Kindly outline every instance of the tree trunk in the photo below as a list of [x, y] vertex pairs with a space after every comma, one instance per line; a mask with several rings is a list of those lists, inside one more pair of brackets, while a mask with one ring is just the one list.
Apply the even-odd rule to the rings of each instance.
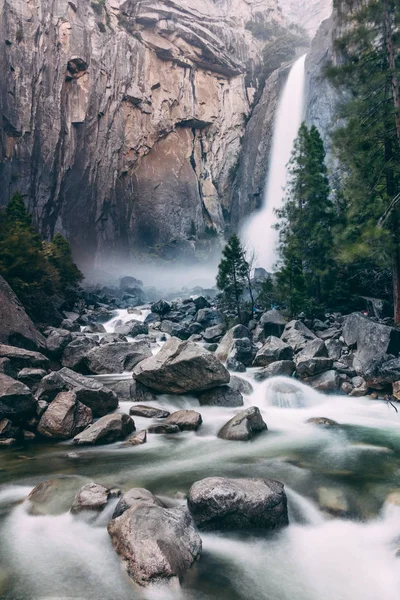
[[400, 143], [400, 101], [399, 82], [396, 71], [395, 55], [394, 53], [392, 33], [391, 14], [389, 6], [389, 0], [384, 0], [384, 9], [385, 31], [385, 41], [388, 65], [392, 73], [391, 75], [392, 93], [395, 112], [395, 120], [398, 139]]

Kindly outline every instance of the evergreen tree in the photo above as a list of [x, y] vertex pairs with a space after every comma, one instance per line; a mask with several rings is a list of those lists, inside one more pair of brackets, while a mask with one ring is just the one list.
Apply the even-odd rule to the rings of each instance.
[[314, 125], [309, 130], [304, 122], [300, 128], [294, 147], [289, 165], [289, 178], [284, 205], [277, 213], [279, 219], [278, 228], [280, 232], [279, 247], [281, 261], [277, 279], [283, 293], [289, 300], [292, 314], [305, 309], [309, 303], [320, 306], [327, 300], [328, 291], [332, 288], [329, 273], [333, 266], [332, 255], [332, 241], [333, 207], [330, 198], [330, 191], [325, 162], [325, 150], [320, 134]]
[[217, 286], [221, 293], [223, 306], [235, 313], [241, 323], [242, 322], [244, 305], [243, 294], [250, 284], [250, 266], [246, 259], [245, 252], [237, 235], [233, 233], [223, 251], [223, 256], [218, 268], [217, 282]]
[[58, 274], [59, 283], [61, 291], [65, 293], [69, 290], [76, 288], [83, 278], [83, 275], [76, 265], [73, 260], [70, 246], [66, 239], [60, 234], [56, 234], [47, 248], [47, 255], [49, 263], [55, 268]]
[[343, 100], [338, 111], [338, 117], [343, 125], [334, 132], [333, 141], [335, 150], [343, 170], [342, 193], [346, 210], [345, 221], [337, 239], [340, 259], [354, 274], [354, 281], [359, 291], [373, 295], [380, 295], [385, 288], [388, 279], [392, 281], [395, 321], [400, 322], [400, 103], [399, 95], [400, 5], [396, 0], [365, 0], [359, 3], [352, 0], [337, 0], [336, 5], [342, 21], [343, 36], [336, 42], [340, 65], [328, 69], [328, 75], [343, 93]]

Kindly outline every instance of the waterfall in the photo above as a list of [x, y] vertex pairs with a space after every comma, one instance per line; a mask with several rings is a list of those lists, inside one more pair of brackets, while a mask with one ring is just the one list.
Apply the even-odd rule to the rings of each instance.
[[253, 215], [245, 225], [242, 237], [248, 248], [255, 250], [257, 265], [271, 272], [276, 259], [276, 248], [278, 240], [278, 232], [272, 227], [277, 221], [274, 210], [280, 208], [284, 197], [284, 189], [287, 179], [287, 164], [290, 159], [294, 143], [302, 120], [305, 71], [305, 54], [295, 62], [291, 69], [279, 103], [274, 127], [272, 147], [268, 172], [268, 177], [264, 195], [263, 205], [262, 209]]

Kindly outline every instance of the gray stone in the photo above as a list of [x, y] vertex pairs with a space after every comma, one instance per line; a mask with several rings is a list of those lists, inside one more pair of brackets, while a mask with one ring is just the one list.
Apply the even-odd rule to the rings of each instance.
[[226, 329], [226, 326], [222, 323], [208, 328], [202, 334], [205, 341], [210, 343], [215, 342], [216, 342], [221, 338], [224, 333]]
[[280, 376], [291, 377], [296, 369], [294, 361], [278, 361], [274, 363], [254, 374], [254, 379], [257, 381], [263, 381], [269, 378]]
[[286, 326], [287, 321], [280, 312], [275, 309], [272, 309], [263, 314], [259, 322], [264, 334], [266, 338], [270, 336], [274, 336], [280, 338]]
[[62, 357], [61, 362], [64, 367], [74, 370], [83, 374], [88, 374], [89, 372], [86, 361], [87, 356], [90, 350], [98, 346], [97, 340], [85, 336], [81, 336], [72, 340], [65, 348]]
[[37, 430], [39, 434], [46, 438], [55, 439], [71, 439], [82, 431], [93, 422], [92, 413], [91, 409], [77, 400], [77, 395], [73, 392], [61, 392], [55, 398], [41, 417]]
[[177, 425], [181, 431], [193, 431], [198, 429], [202, 423], [202, 418], [201, 414], [196, 411], [192, 410], [179, 410], [174, 412], [166, 418], [164, 423], [168, 425]]
[[27, 386], [20, 382], [3, 374], [0, 374], [0, 419], [9, 418], [15, 421], [27, 420], [35, 415], [36, 409], [36, 402], [31, 391]]
[[257, 347], [253, 344], [251, 340], [247, 338], [242, 338], [240, 339], [234, 339], [230, 348], [228, 356], [228, 360], [231, 359], [240, 362], [245, 366], [249, 368], [252, 364], [255, 356], [257, 352]]
[[299, 320], [292, 320], [287, 324], [283, 333], [281, 339], [289, 345], [296, 353], [303, 349], [309, 341], [316, 339], [316, 335], [309, 329]]
[[268, 429], [264, 421], [258, 408], [253, 406], [239, 413], [225, 424], [218, 433], [218, 437], [222, 439], [234, 441], [246, 441], [251, 439], [260, 432]]
[[147, 432], [146, 430], [142, 430], [135, 433], [130, 436], [125, 440], [124, 444], [128, 446], [134, 446], [141, 445], [147, 442]]
[[21, 431], [19, 427], [14, 424], [8, 419], [5, 418], [0, 420], [0, 439], [5, 439], [16, 438], [20, 437]]
[[158, 302], [152, 304], [151, 307], [151, 312], [156, 314], [159, 315], [164, 315], [171, 311], [171, 305], [167, 302], [163, 300], [159, 300]]
[[34, 369], [26, 368], [18, 372], [17, 379], [26, 385], [30, 388], [32, 392], [36, 391], [42, 379], [46, 376], [47, 372], [43, 369]]
[[227, 332], [224, 336], [219, 344], [216, 354], [217, 358], [222, 362], [226, 361], [230, 352], [233, 342], [236, 339], [250, 338], [250, 334], [249, 329], [242, 325], [236, 325]]
[[0, 344], [0, 359], [5, 358], [9, 359], [12, 368], [17, 371], [26, 368], [33, 368], [48, 369], [50, 364], [49, 359], [39, 352], [31, 351], [17, 347]]
[[138, 416], [146, 418], [165, 418], [170, 416], [170, 412], [168, 411], [153, 407], [144, 405], [136, 404], [130, 408], [129, 413], [132, 416]]
[[170, 336], [178, 338], [182, 340], [187, 340], [190, 336], [189, 329], [188, 325], [181, 323], [176, 323], [169, 320], [163, 320], [161, 326], [160, 330], [165, 333], [169, 334]]
[[338, 391], [340, 387], [341, 382], [339, 374], [334, 370], [330, 370], [312, 377], [305, 379], [305, 382], [315, 389], [321, 392], [329, 393], [333, 393]]
[[191, 516], [186, 508], [174, 508], [168, 509], [152, 504], [140, 503], [125, 511], [121, 516], [109, 522], [108, 531], [114, 549], [124, 562], [128, 574], [138, 585], [145, 586], [154, 583], [170, 582], [172, 578], [181, 578], [187, 570], [200, 555], [202, 547], [201, 539], [197, 531]]
[[71, 332], [79, 332], [80, 330], [80, 326], [78, 322], [70, 319], [65, 319], [61, 322], [60, 327], [62, 329], [67, 330]]
[[237, 390], [243, 394], [244, 395], [251, 395], [254, 391], [254, 389], [251, 383], [244, 379], [240, 377], [233, 375], [232, 374], [231, 379], [231, 380], [229, 385], [232, 389]]
[[316, 425], [324, 427], [335, 427], [339, 425], [337, 422], [331, 419], [323, 417], [315, 417], [307, 420], [307, 423]]
[[175, 434], [180, 432], [181, 431], [178, 425], [173, 424], [159, 423], [154, 423], [156, 424], [152, 424], [148, 427], [147, 432], [153, 434]]
[[51, 373], [42, 380], [36, 393], [36, 399], [51, 402], [59, 392], [68, 391], [74, 391], [78, 401], [83, 403], [91, 409], [94, 417], [101, 417], [114, 410], [118, 407], [118, 399], [116, 394], [111, 390], [106, 387], [98, 380], [91, 379], [64, 367], [60, 371]]
[[122, 325], [115, 327], [115, 333], [120, 334], [134, 338], [138, 335], [143, 334], [148, 334], [149, 332], [148, 325], [142, 322], [135, 320], [131, 320]]
[[334, 361], [338, 361], [341, 357], [344, 347], [344, 343], [338, 339], [329, 339], [325, 342], [326, 350], [327, 348], [328, 357], [334, 360]]
[[115, 492], [99, 484], [93, 482], [85, 485], [77, 492], [74, 498], [71, 509], [71, 514], [77, 514], [84, 512], [91, 511], [97, 513], [102, 511], [107, 505], [111, 497], [115, 497]]
[[298, 360], [296, 370], [298, 375], [302, 378], [309, 377], [331, 370], [333, 365], [333, 360], [329, 358], [325, 357], [318, 357], [305, 360]]
[[122, 414], [114, 413], [100, 418], [81, 433], [74, 437], [73, 443], [79, 445], [92, 445], [113, 443], [123, 439], [135, 430], [135, 425], [133, 420], [127, 414]]
[[290, 346], [278, 338], [270, 335], [265, 341], [264, 345], [257, 353], [253, 362], [253, 366], [260, 367], [264, 367], [278, 361], [288, 360], [292, 360], [293, 356], [293, 351]]
[[243, 397], [241, 391], [230, 385], [224, 385], [202, 392], [198, 397], [199, 401], [202, 406], [204, 406], [238, 407], [243, 406]]
[[95, 374], [122, 373], [126, 371], [130, 371], [140, 362], [152, 356], [150, 345], [145, 341], [134, 341], [130, 343], [115, 343], [107, 344], [92, 348], [87, 354], [85, 362], [89, 371]]
[[194, 483], [190, 489], [188, 499], [188, 507], [199, 529], [207, 531], [269, 530], [288, 525], [287, 500], [283, 484], [277, 481], [266, 479], [231, 479], [219, 477], [210, 477]]
[[221, 384], [229, 383], [230, 377], [229, 373], [213, 354], [209, 354], [206, 350], [191, 342], [184, 342], [172, 337], [162, 348], [157, 355], [140, 363], [135, 367], [133, 375], [135, 379], [152, 389], [164, 393], [174, 393], [181, 394], [206, 390]]
[[58, 358], [62, 356], [63, 352], [66, 347], [72, 340], [72, 335], [70, 331], [62, 329], [53, 329], [50, 334], [46, 340], [46, 349], [49, 354], [53, 356]]
[[228, 358], [226, 362], [226, 367], [229, 371], [239, 373], [243, 373], [247, 371], [245, 365], [234, 358]]
[[163, 507], [165, 507], [161, 500], [154, 495], [146, 489], [142, 488], [133, 488], [128, 491], [123, 493], [114, 511], [112, 518], [114, 519], [120, 516], [125, 512], [131, 508], [136, 507], [142, 504]]
[[224, 323], [224, 318], [221, 312], [217, 310], [210, 308], [203, 308], [199, 309], [196, 315], [195, 321], [201, 324], [205, 328], [211, 327], [217, 325]]

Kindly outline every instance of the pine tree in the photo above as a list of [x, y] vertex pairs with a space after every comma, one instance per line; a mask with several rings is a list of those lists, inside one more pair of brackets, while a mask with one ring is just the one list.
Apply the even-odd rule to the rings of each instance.
[[221, 293], [223, 305], [229, 310], [233, 311], [241, 322], [244, 315], [243, 310], [244, 305], [243, 296], [244, 292], [248, 288], [250, 280], [249, 274], [250, 266], [246, 259], [245, 252], [237, 235], [233, 233], [223, 251], [223, 256], [218, 268], [217, 282], [217, 286]]
[[337, 41], [337, 50], [341, 64], [328, 70], [328, 75], [341, 91], [343, 100], [338, 111], [338, 117], [343, 125], [334, 132], [333, 139], [335, 150], [343, 170], [342, 192], [346, 209], [345, 223], [337, 239], [341, 260], [356, 272], [356, 279], [362, 277], [361, 286], [368, 289], [368, 295], [378, 295], [386, 286], [387, 273], [391, 268], [392, 292], [395, 321], [400, 322], [400, 103], [399, 91], [400, 7], [396, 0], [365, 0], [359, 3], [352, 0], [337, 0], [336, 4], [342, 20], [343, 37]]
[[320, 306], [326, 301], [327, 293], [331, 286], [328, 275], [332, 265], [332, 239], [333, 207], [330, 198], [330, 191], [325, 160], [325, 150], [320, 134], [314, 125], [309, 130], [304, 122], [300, 128], [289, 165], [289, 178], [284, 205], [277, 213], [279, 219], [278, 226], [280, 234], [279, 248], [281, 261], [277, 277], [278, 284], [289, 300], [292, 314], [305, 309], [309, 303]]
[[59, 283], [61, 291], [64, 293], [72, 289], [76, 288], [83, 278], [83, 275], [76, 265], [73, 260], [70, 246], [66, 239], [59, 233], [54, 236], [52, 241], [47, 247], [46, 253], [49, 262], [56, 270], [58, 274]]

